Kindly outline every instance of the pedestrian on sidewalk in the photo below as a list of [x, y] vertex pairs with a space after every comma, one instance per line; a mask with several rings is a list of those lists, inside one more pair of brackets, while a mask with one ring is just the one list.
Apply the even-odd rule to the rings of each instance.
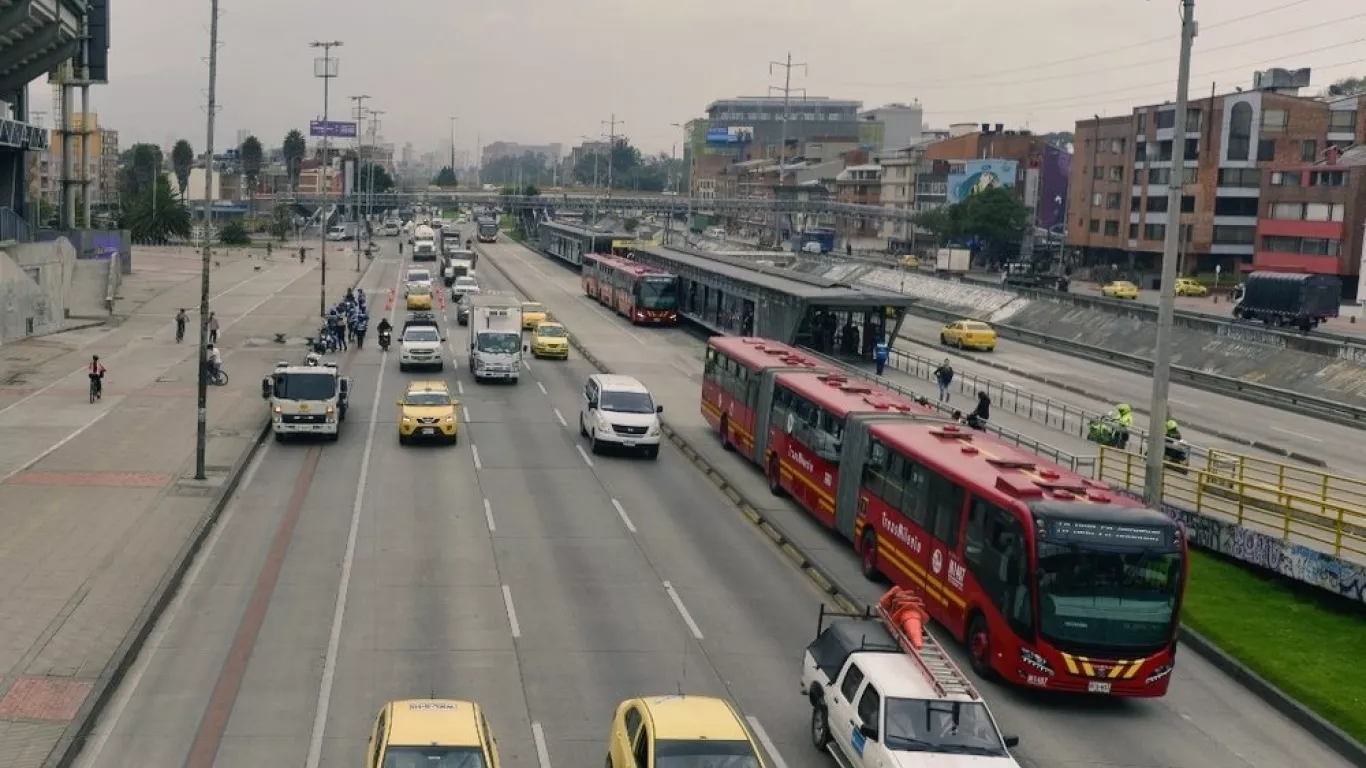
[[939, 401], [946, 403], [950, 401], [950, 386], [954, 376], [954, 371], [949, 359], [945, 358], [943, 362], [934, 372], [934, 376], [938, 384], [939, 390]]
[[301, 265], [305, 262], [306, 254], [306, 247], [301, 246], [299, 249], [299, 261]]
[[187, 313], [185, 309], [181, 307], [175, 317], [176, 339], [176, 343], [182, 343], [188, 319]]
[[889, 347], [885, 341], [880, 339], [876, 344], [874, 350], [874, 358], [876, 369], [876, 375], [882, 376], [889, 357]]
[[220, 327], [219, 321], [214, 312], [210, 312], [208, 323], [209, 343], [213, 344], [217, 344]]

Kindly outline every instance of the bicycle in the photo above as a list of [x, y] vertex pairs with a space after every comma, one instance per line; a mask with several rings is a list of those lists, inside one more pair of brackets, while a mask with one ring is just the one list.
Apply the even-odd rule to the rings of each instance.
[[92, 404], [102, 398], [102, 377], [92, 375], [90, 378], [89, 401]]
[[210, 364], [206, 364], [206, 379], [208, 384], [212, 386], [226, 386], [229, 381], [229, 377], [226, 371], [221, 367], [215, 368]]

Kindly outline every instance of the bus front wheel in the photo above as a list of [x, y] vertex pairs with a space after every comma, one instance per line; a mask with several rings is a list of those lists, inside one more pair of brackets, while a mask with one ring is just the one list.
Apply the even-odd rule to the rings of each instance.
[[989, 630], [984, 617], [979, 613], [974, 615], [969, 627], [968, 638], [971, 665], [975, 673], [984, 680], [992, 679], [995, 674], [991, 664], [991, 642]]
[[877, 544], [875, 532], [867, 527], [862, 537], [860, 550], [861, 554], [861, 570], [865, 578], [871, 581], [877, 580], [880, 576], [878, 568], [877, 553]]

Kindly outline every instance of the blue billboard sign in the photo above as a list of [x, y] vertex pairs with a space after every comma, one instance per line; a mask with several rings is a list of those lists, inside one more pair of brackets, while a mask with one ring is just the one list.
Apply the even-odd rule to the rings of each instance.
[[316, 137], [353, 138], [357, 137], [357, 125], [353, 122], [312, 120], [310, 124], [310, 136]]
[[956, 204], [977, 192], [993, 188], [1014, 188], [1018, 169], [1018, 161], [992, 159], [990, 160], [970, 160], [962, 162], [962, 172], [951, 172], [947, 177], [947, 204]]
[[746, 126], [710, 127], [706, 134], [706, 143], [713, 145], [734, 145], [747, 144], [753, 141], [754, 131], [753, 127]]

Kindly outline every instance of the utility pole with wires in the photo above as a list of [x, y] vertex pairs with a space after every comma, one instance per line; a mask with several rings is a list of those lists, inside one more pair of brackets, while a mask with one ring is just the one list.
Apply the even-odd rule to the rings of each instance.
[[615, 118], [615, 114], [613, 112], [609, 121], [601, 121], [601, 124], [609, 127], [608, 163], [607, 174], [607, 195], [610, 199], [613, 189], [614, 167], [613, 162], [614, 158], [617, 134], [616, 129], [618, 125], [624, 125], [625, 121], [620, 121]]
[[[1175, 284], [1181, 231], [1180, 208], [1184, 179], [1185, 141], [1173, 141], [1171, 166], [1173, 170], [1169, 181], [1168, 198], [1169, 220], [1165, 234], [1161, 275], [1157, 337], [1154, 359], [1152, 394], [1148, 431], [1144, 499], [1150, 507], [1160, 508], [1163, 497], [1171, 361], [1172, 355]], [[1175, 124], [1180, 137], [1187, 123], [1188, 90], [1193, 43], [1198, 31], [1194, 15], [1194, 0], [1181, 0], [1181, 39], [1175, 107]]]
[[[804, 75], [809, 74], [806, 63], [792, 63], [792, 53], [788, 52], [785, 61], [770, 61], [770, 76], [776, 72], [776, 68], [780, 67], [784, 69], [784, 85], [780, 88], [776, 86], [769, 86], [769, 95], [779, 91], [783, 96], [783, 104], [778, 161], [778, 186], [784, 186], [786, 177], [788, 129], [788, 123], [790, 119], [791, 93], [795, 90], [800, 92], [803, 100], [806, 100], [806, 88], [793, 89], [791, 85], [792, 69], [801, 68]], [[782, 215], [775, 204], [775, 243], [782, 243]]]
[[[210, 230], [212, 221], [213, 167], [215, 120], [218, 107], [216, 100], [217, 56], [220, 46], [218, 35], [220, 13], [218, 0], [211, 0], [210, 49], [207, 61], [208, 75], [205, 162], [205, 175], [202, 258], [201, 263], [201, 290], [199, 312], [200, 332], [199, 336], [197, 390], [197, 416], [195, 480], [206, 480], [207, 414], [208, 361], [210, 277], [212, 236]], [[159, 180], [153, 180], [154, 190]]]
[[453, 174], [455, 173], [456, 164], [455, 133], [455, 126], [459, 118], [456, 116], [450, 116], [448, 119], [450, 124], [449, 128], [450, 148], [450, 157], [449, 166]]
[[[366, 203], [367, 223], [372, 220], [374, 213], [374, 172], [376, 168], [375, 158], [377, 154], [378, 141], [381, 122], [380, 117], [387, 111], [371, 109], [370, 142], [371, 151], [368, 166], [369, 173], [366, 194]], [[368, 224], [367, 243], [373, 247], [373, 228]]]
[[320, 249], [320, 290], [319, 299], [320, 317], [327, 317], [326, 277], [327, 273], [327, 238], [331, 216], [327, 206], [331, 200], [331, 187], [327, 172], [330, 168], [329, 145], [329, 132], [330, 80], [339, 76], [339, 60], [330, 55], [330, 49], [344, 45], [341, 41], [312, 41], [310, 47], [324, 49], [324, 57], [314, 59], [314, 76], [324, 80], [324, 106], [322, 116], [323, 125], [322, 146], [322, 161], [319, 171], [319, 177], [323, 200], [319, 226], [322, 237]]
[[[356, 175], [353, 181], [353, 216], [356, 226], [356, 271], [361, 271], [362, 227], [363, 223], [360, 210], [360, 203], [362, 195], [359, 176], [361, 151], [364, 138], [363, 124], [367, 114], [364, 105], [364, 101], [370, 99], [370, 95], [359, 95], [349, 97], [356, 105], [355, 117], [356, 121]], [[343, 161], [343, 197], [345, 193], [345, 185], [347, 177], [345, 165]]]

